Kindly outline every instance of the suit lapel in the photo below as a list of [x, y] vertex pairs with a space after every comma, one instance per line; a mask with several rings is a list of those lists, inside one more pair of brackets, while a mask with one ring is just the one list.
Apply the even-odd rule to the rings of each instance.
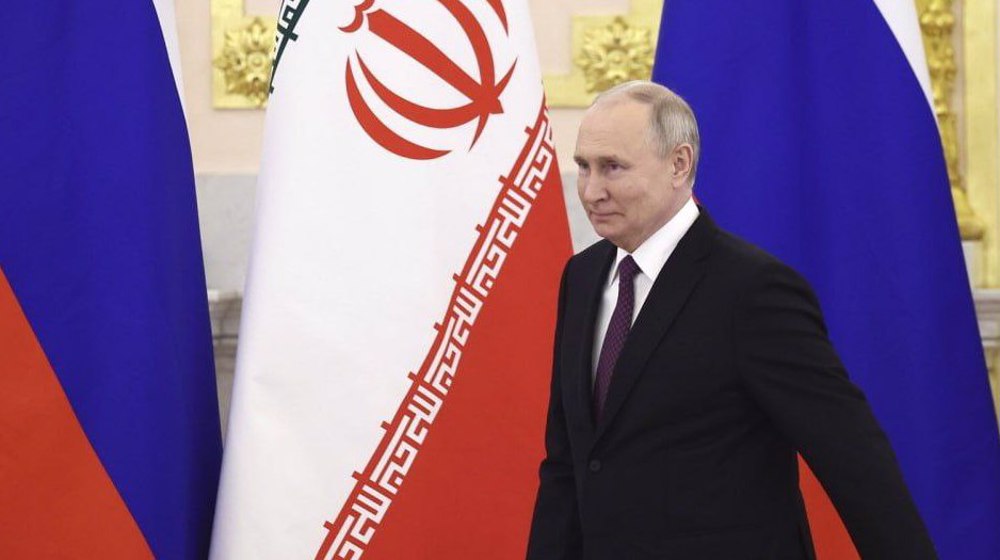
[[599, 251], [586, 266], [581, 278], [582, 313], [572, 327], [575, 331], [575, 337], [578, 342], [575, 359], [576, 365], [573, 377], [575, 386], [576, 409], [585, 417], [584, 421], [592, 434], [595, 427], [592, 410], [592, 390], [593, 352], [595, 341], [595, 324], [609, 270], [614, 260], [616, 249], [610, 242], [602, 241]]
[[641, 374], [649, 358], [680, 312], [705, 273], [705, 259], [710, 251], [717, 229], [703, 208], [699, 217], [685, 235], [659, 274], [629, 334], [628, 338], [616, 364], [603, 414], [594, 437], [599, 438], [612, 422], [624, 403], [632, 387]]

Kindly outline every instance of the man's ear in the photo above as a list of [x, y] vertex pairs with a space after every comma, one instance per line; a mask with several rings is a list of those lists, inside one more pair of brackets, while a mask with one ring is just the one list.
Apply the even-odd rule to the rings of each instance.
[[677, 145], [671, 152], [669, 156], [672, 172], [671, 179], [674, 186], [677, 187], [687, 184], [692, 171], [693, 157], [693, 149], [691, 145], [686, 143], [682, 143]]

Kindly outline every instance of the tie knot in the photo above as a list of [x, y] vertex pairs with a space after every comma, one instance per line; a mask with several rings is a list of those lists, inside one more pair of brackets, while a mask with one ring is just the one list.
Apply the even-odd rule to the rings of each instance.
[[623, 282], [631, 283], [640, 269], [634, 260], [633, 257], [629, 255], [624, 258], [620, 263], [618, 267], [618, 273], [620, 281]]

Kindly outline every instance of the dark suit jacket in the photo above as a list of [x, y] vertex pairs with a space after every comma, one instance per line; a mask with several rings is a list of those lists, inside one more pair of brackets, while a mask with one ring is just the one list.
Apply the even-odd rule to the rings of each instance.
[[573, 257], [567, 264], [561, 284], [546, 444], [528, 551], [529, 560], [582, 559], [812, 559], [814, 554], [798, 483], [796, 451], [801, 453], [826, 489], [864, 558], [917, 560], [936, 557], [932, 543], [904, 483], [891, 447], [862, 394], [849, 380], [827, 336], [817, 299], [801, 276], [766, 253], [716, 227], [704, 210], [660, 272], [633, 326], [613, 376], [602, 419], [596, 426], [591, 413], [592, 353], [596, 313], [616, 247], [604, 240]]

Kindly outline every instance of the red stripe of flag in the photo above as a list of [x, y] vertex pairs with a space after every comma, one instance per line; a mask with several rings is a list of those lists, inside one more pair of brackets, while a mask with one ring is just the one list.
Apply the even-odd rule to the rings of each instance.
[[83, 432], [56, 376], [19, 305], [5, 276], [0, 269], [0, 505], [0, 557], [13, 559], [67, 557], [136, 560], [153, 556], [140, 530]]
[[859, 556], [842, 520], [818, 480], [800, 456], [799, 462], [800, 486], [804, 498], [812, 536], [818, 560], [859, 560]]

